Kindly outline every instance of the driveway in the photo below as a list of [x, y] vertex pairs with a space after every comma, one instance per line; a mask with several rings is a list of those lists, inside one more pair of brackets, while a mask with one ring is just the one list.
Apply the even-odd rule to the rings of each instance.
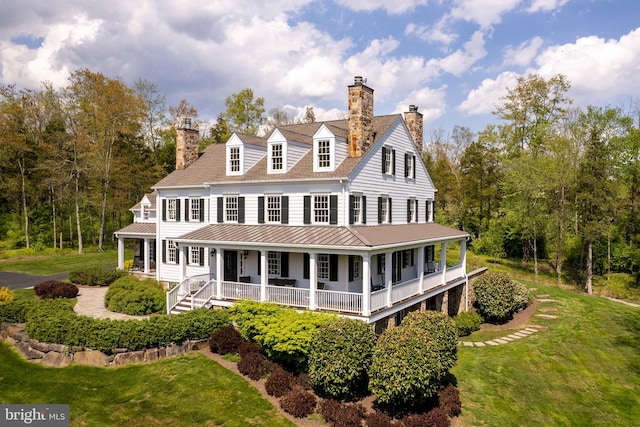
[[22, 273], [8, 272], [4, 272], [0, 271], [0, 287], [5, 286], [12, 290], [18, 289], [29, 288], [33, 287], [45, 281], [54, 280], [62, 281], [68, 279], [68, 273], [64, 273], [46, 276], [36, 276]]

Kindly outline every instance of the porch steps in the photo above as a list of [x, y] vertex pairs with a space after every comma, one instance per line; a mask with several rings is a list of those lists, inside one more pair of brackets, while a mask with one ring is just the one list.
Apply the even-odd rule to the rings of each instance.
[[191, 296], [189, 295], [183, 299], [171, 310], [170, 314], [179, 314], [184, 313], [191, 310]]

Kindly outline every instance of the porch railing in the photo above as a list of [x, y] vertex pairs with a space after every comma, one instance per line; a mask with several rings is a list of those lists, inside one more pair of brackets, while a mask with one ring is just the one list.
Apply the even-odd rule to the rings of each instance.
[[191, 309], [204, 307], [215, 295], [216, 280], [214, 279], [209, 281], [198, 290], [192, 295], [191, 304]]
[[289, 306], [300, 307], [309, 307], [309, 299], [310, 293], [309, 289], [303, 288], [287, 287], [266, 285], [266, 301]]
[[380, 289], [382, 290], [375, 291], [371, 293], [371, 302], [370, 306], [371, 311], [375, 311], [384, 308], [387, 304], [387, 293], [386, 289]]
[[167, 292], [167, 313], [170, 313], [175, 306], [187, 296], [195, 293], [208, 282], [210, 277], [207, 273], [206, 275], [199, 275], [190, 277], [184, 280], [178, 285]]
[[345, 292], [322, 290], [316, 290], [317, 302], [317, 308], [321, 310], [325, 310], [354, 313], [362, 313], [362, 293]]
[[412, 280], [394, 284], [391, 290], [392, 293], [391, 298], [391, 303], [393, 304], [397, 302], [411, 297], [419, 293], [419, 279], [412, 279]]
[[445, 279], [447, 283], [458, 278], [462, 276], [464, 272], [463, 271], [462, 266], [461, 264], [457, 264], [447, 269], [445, 273]]
[[257, 284], [237, 282], [222, 281], [221, 296], [224, 299], [234, 300], [245, 299], [260, 301], [260, 293], [261, 285]]

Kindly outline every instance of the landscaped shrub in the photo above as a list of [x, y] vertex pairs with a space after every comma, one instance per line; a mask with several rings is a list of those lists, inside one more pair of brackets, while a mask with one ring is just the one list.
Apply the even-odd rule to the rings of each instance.
[[299, 386], [306, 390], [311, 390], [312, 388], [309, 378], [308, 374], [304, 372], [298, 373], [295, 377], [294, 383]]
[[514, 290], [514, 305], [513, 309], [515, 313], [525, 309], [527, 307], [533, 302], [533, 297], [531, 293], [526, 285], [519, 282], [513, 282]]
[[73, 271], [69, 273], [69, 279], [72, 283], [84, 285], [97, 286], [105, 286], [110, 284], [127, 273], [117, 270], [101, 268], [102, 267], [91, 267]]
[[304, 371], [307, 367], [307, 355], [312, 341], [318, 327], [334, 317], [330, 315], [308, 311], [299, 313], [294, 309], [270, 303], [260, 303], [252, 301], [244, 300], [234, 304], [230, 309], [232, 318], [244, 338], [258, 343], [269, 359], [281, 363], [295, 371]]
[[238, 345], [237, 352], [241, 358], [246, 356], [246, 354], [254, 352], [257, 353], [261, 353], [261, 349], [259, 344], [252, 342], [244, 340], [243, 341], [239, 346]]
[[111, 284], [105, 296], [105, 305], [110, 311], [134, 315], [146, 315], [154, 313], [164, 312], [166, 305], [166, 294], [160, 283], [152, 279], [141, 280], [133, 276], [125, 276], [118, 279]]
[[362, 421], [366, 412], [364, 408], [361, 404], [347, 403], [345, 404], [333, 399], [329, 399], [322, 401], [319, 405], [319, 412], [330, 426], [335, 427], [358, 427], [362, 425]]
[[0, 304], [0, 323], [22, 323], [26, 322], [27, 317], [27, 313], [30, 307], [33, 302], [25, 300], [14, 300]]
[[333, 319], [319, 327], [311, 344], [308, 358], [309, 378], [313, 386], [322, 393], [338, 398], [342, 398], [355, 395], [367, 390], [367, 370], [370, 365], [376, 338], [375, 333], [371, 326], [362, 321], [341, 317]]
[[237, 367], [240, 373], [256, 381], [267, 375], [269, 371], [267, 364], [267, 358], [263, 355], [259, 353], [249, 353], [244, 357], [237, 363]]
[[462, 405], [460, 399], [458, 390], [453, 384], [449, 384], [441, 390], [438, 395], [438, 399], [439, 407], [444, 410], [446, 414], [452, 417], [458, 416], [461, 412]]
[[450, 427], [450, 421], [445, 412], [439, 408], [435, 408], [424, 414], [410, 414], [402, 418], [401, 423], [402, 427], [423, 427], [427, 426], [432, 427]]
[[209, 339], [209, 346], [212, 352], [223, 355], [231, 353], [238, 353], [238, 347], [246, 341], [232, 325], [218, 329], [214, 332]]
[[481, 316], [477, 312], [473, 311], [466, 311], [461, 313], [460, 313], [453, 318], [456, 328], [459, 337], [466, 336], [470, 335], [471, 333], [480, 329], [483, 320]]
[[4, 286], [0, 288], [0, 304], [6, 303], [14, 300], [14, 293], [6, 286]]
[[294, 375], [288, 372], [283, 369], [277, 369], [270, 374], [265, 383], [265, 389], [268, 394], [273, 396], [277, 398], [281, 397], [288, 393], [292, 388], [294, 384]]
[[41, 298], [74, 298], [78, 295], [78, 290], [77, 286], [69, 283], [58, 281], [45, 281], [35, 286], [34, 289], [36, 295]]
[[511, 317], [515, 310], [514, 285], [510, 278], [506, 274], [498, 273], [486, 273], [473, 283], [476, 299], [480, 313], [484, 319], [496, 321], [504, 321]]
[[123, 321], [121, 320], [97, 319], [85, 316], [78, 316], [73, 311], [73, 302], [65, 299], [32, 301], [27, 313], [26, 332], [30, 338], [44, 342], [91, 348], [108, 353], [117, 348], [126, 348], [132, 350], [165, 346], [171, 343], [180, 343], [188, 339], [197, 340], [208, 338], [216, 328], [229, 325], [228, 313], [224, 310], [197, 309], [177, 316], [156, 316], [148, 319]]
[[383, 412], [375, 411], [375, 412], [368, 414], [365, 419], [365, 423], [367, 427], [393, 427], [394, 425], [392, 418]]
[[291, 391], [280, 399], [280, 405], [283, 410], [297, 418], [304, 418], [313, 413], [316, 405], [316, 397], [311, 393], [299, 387], [294, 387]]

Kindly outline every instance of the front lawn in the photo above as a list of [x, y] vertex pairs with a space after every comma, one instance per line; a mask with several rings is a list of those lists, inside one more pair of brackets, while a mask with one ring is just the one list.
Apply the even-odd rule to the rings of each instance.
[[47, 368], [24, 360], [6, 343], [0, 340], [0, 403], [25, 404], [29, 403], [70, 404], [71, 426], [206, 426], [211, 425], [240, 426], [293, 426], [271, 404], [260, 396], [259, 392], [244, 380], [197, 352], [145, 365], [133, 365], [117, 368], [98, 368], [76, 365], [65, 368]]

